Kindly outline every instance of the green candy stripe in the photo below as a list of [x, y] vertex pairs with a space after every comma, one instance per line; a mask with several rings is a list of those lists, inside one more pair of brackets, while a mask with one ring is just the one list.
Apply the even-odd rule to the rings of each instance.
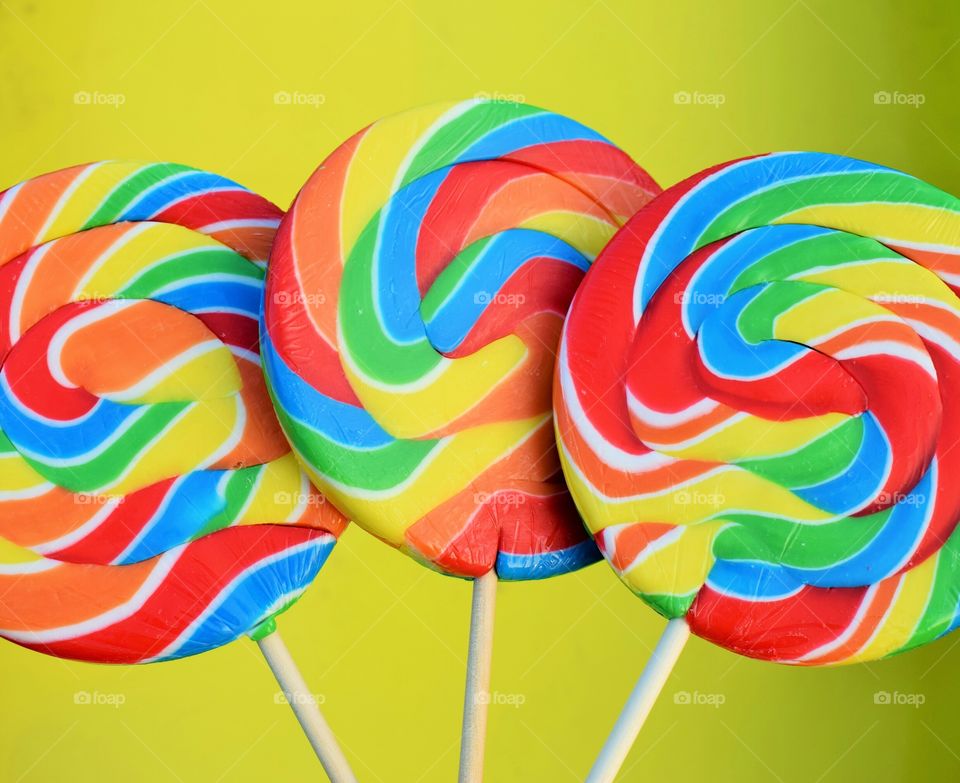
[[444, 268], [430, 288], [423, 300], [421, 306], [421, 314], [424, 322], [429, 322], [455, 293], [464, 279], [468, 276], [473, 268], [480, 259], [493, 237], [485, 237], [471, 244], [458, 254], [448, 266]]
[[875, 240], [840, 232], [832, 232], [802, 240], [768, 254], [760, 261], [753, 264], [739, 275], [731, 286], [730, 294], [758, 284], [784, 280], [801, 275], [815, 268], [838, 267], [864, 261], [884, 259], [905, 264], [915, 268], [914, 264]]
[[25, 456], [28, 462], [46, 479], [75, 493], [89, 493], [114, 482], [139, 458], [140, 452], [193, 403], [179, 402], [167, 402], [141, 407], [142, 413], [127, 430], [100, 454], [86, 462], [69, 466], [61, 466], [50, 464]]
[[403, 177], [402, 186], [437, 169], [451, 164], [482, 137], [511, 121], [538, 114], [545, 114], [543, 110], [525, 104], [485, 102], [469, 109], [460, 116], [439, 128], [422, 147], [413, 159]]
[[118, 298], [135, 299], [149, 299], [157, 292], [176, 285], [185, 285], [196, 279], [212, 275], [234, 276], [241, 280], [261, 281], [265, 274], [263, 270], [229, 249], [223, 248], [206, 248], [183, 252], [147, 269], [116, 294]]
[[697, 247], [740, 232], [749, 227], [773, 224], [781, 218], [803, 208], [828, 204], [852, 204], [870, 202], [926, 206], [956, 212], [958, 204], [957, 199], [930, 185], [907, 175], [896, 172], [873, 173], [868, 178], [857, 172], [805, 178], [801, 181], [779, 185], [735, 204], [720, 214], [707, 228], [697, 243]]
[[811, 486], [825, 482], [843, 473], [853, 460], [859, 450], [863, 436], [863, 422], [861, 417], [852, 417], [837, 427], [794, 452], [763, 459], [750, 459], [737, 461], [733, 463], [776, 484], [790, 488]]
[[717, 558], [735, 561], [754, 561], [777, 562], [788, 567], [802, 569], [816, 569], [831, 566], [857, 554], [883, 527], [892, 512], [887, 509], [862, 517], [843, 517], [821, 524], [807, 524], [772, 515], [725, 513], [719, 517], [732, 523], [718, 533], [714, 543], [713, 553]]
[[828, 286], [804, 282], [774, 282], [768, 284], [744, 307], [737, 321], [738, 330], [746, 342], [755, 343], [774, 339], [773, 333], [777, 318], [802, 302], [831, 290]]
[[377, 287], [374, 283], [377, 229], [380, 211], [359, 237], [344, 268], [338, 304], [339, 316], [345, 325], [342, 330], [344, 347], [361, 371], [370, 377], [394, 385], [416, 381], [431, 371], [442, 360], [425, 336], [416, 342], [404, 344], [403, 351], [396, 351], [396, 344], [382, 327], [381, 319], [367, 315], [377, 312], [376, 297]]
[[158, 163], [145, 166], [114, 189], [103, 201], [81, 230], [113, 223], [137, 199], [149, 188], [174, 175], [189, 171], [194, 171], [190, 167], [171, 163]]
[[440, 443], [440, 440], [393, 440], [388, 445], [374, 449], [354, 449], [332, 440], [298, 420], [291, 418], [273, 399], [279, 418], [295, 449], [308, 465], [323, 465], [323, 475], [333, 481], [349, 486], [372, 491], [389, 490], [406, 481]]

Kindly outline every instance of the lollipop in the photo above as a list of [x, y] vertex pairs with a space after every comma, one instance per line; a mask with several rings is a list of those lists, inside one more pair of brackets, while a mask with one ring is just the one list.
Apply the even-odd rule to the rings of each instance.
[[258, 322], [266, 256], [282, 212], [265, 200], [221, 177], [177, 165], [107, 162], [71, 168], [24, 182], [0, 194], [0, 637], [51, 655], [105, 663], [139, 663], [173, 659], [210, 650], [250, 633], [260, 640], [271, 662], [284, 653], [272, 619], [295, 601], [319, 571], [345, 524], [299, 469], [272, 412], [259, 367]]
[[557, 431], [564, 471], [576, 502], [605, 556], [626, 584], [671, 622], [654, 659], [654, 671], [645, 675], [589, 780], [612, 780], [686, 637], [686, 629], [740, 654], [786, 663], [824, 665], [879, 659], [932, 641], [955, 627], [960, 596], [959, 487], [947, 479], [960, 465], [954, 445], [960, 432], [960, 414], [950, 402], [960, 391], [960, 201], [914, 177], [869, 163], [816, 153], [780, 153], [728, 163], [694, 176], [667, 191], [631, 220], [604, 250], [574, 300], [561, 343], [555, 390]]
[[[593, 131], [566, 118], [530, 106], [475, 100], [418, 109], [374, 123], [341, 145], [309, 179], [283, 221], [271, 259], [264, 316], [264, 366], [283, 428], [317, 486], [360, 526], [429, 567], [475, 581], [473, 638], [469, 668], [488, 653], [494, 579], [541, 578], [574, 570], [597, 558], [562, 482], [552, 434], [550, 385], [555, 349], [567, 305], [587, 266], [623, 221], [659, 191], [655, 184], [628, 156]], [[481, 760], [462, 758], [462, 775], [477, 776]], [[482, 690], [483, 672], [474, 684]]]

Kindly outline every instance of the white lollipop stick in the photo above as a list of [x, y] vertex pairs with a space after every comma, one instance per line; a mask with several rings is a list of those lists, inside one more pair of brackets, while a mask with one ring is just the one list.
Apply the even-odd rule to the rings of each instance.
[[676, 663], [690, 634], [690, 629], [684, 618], [677, 618], [669, 621], [651, 656], [589, 774], [586, 783], [612, 783], [615, 779]]
[[478, 783], [482, 782], [488, 708], [490, 700], [490, 682], [497, 580], [496, 573], [492, 570], [473, 581], [472, 607], [460, 757], [459, 783]]
[[321, 763], [331, 783], [356, 783], [356, 779], [343, 752], [338, 743], [333, 732], [321, 713], [314, 696], [309, 689], [280, 635], [277, 630], [256, 641], [274, 675], [280, 685], [302, 728]]

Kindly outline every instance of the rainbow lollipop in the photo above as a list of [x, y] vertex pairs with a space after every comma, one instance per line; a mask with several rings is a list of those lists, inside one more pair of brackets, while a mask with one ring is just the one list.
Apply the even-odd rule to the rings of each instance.
[[[272, 413], [259, 367], [258, 322], [266, 256], [282, 212], [264, 199], [221, 177], [178, 165], [109, 162], [79, 166], [26, 181], [0, 194], [0, 637], [51, 655], [110, 664], [169, 660], [210, 650], [248, 633], [259, 639], [271, 665], [290, 659], [274, 630], [274, 617], [294, 602], [317, 574], [346, 523], [299, 470]], [[315, 744], [334, 770], [346, 765], [319, 713], [305, 699], [290, 699]], [[276, 669], [284, 687], [300, 676], [288, 668]]]
[[555, 391], [557, 431], [565, 474], [576, 503], [605, 556], [629, 588], [672, 622], [589, 780], [612, 780], [686, 638], [686, 629], [741, 654], [787, 663], [821, 665], [877, 659], [927, 643], [953, 629], [958, 619], [960, 489], [948, 479], [960, 465], [953, 446], [960, 432], [957, 384], [960, 374], [960, 201], [911, 176], [863, 161], [815, 153], [780, 153], [723, 164], [668, 189], [627, 224], [600, 256], [575, 298], [561, 344]]
[[263, 326], [265, 369], [283, 427], [314, 481], [357, 524], [433, 569], [476, 580], [462, 774], [472, 780], [481, 774], [484, 711], [479, 696], [487, 686], [494, 579], [537, 579], [573, 570], [597, 559], [559, 475], [551, 422], [550, 387], [556, 344], [567, 305], [587, 266], [623, 221], [659, 191], [655, 184], [628, 156], [598, 134], [567, 118], [529, 106], [476, 100], [418, 109], [377, 122], [342, 144], [308, 180], [283, 222], [271, 258]]

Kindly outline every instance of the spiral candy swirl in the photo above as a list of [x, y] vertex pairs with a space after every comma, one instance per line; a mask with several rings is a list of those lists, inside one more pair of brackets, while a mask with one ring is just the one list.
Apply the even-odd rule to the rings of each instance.
[[136, 662], [179, 657], [219, 646], [253, 629], [295, 599], [317, 573], [344, 524], [341, 517], [309, 484], [279, 431], [259, 369], [258, 323], [266, 256], [282, 213], [264, 199], [221, 177], [178, 165], [107, 162], [71, 168], [26, 181], [0, 194], [0, 636], [54, 655], [107, 662]]
[[317, 485], [357, 524], [430, 566], [457, 576], [475, 577], [495, 568], [502, 579], [536, 578], [573, 570], [597, 557], [562, 483], [551, 427], [550, 381], [560, 324], [584, 270], [621, 223], [660, 189], [628, 156], [594, 132], [566, 118], [533, 107], [493, 101], [475, 100], [420, 109], [379, 121], [342, 144], [309, 179], [283, 221], [271, 259], [263, 327], [265, 370], [284, 429]]
[[960, 594], [960, 486], [951, 479], [960, 467], [960, 320], [960, 201], [914, 177], [870, 163], [817, 153], [780, 153], [723, 164], [670, 188], [627, 224], [603, 252], [575, 298], [561, 341], [555, 387], [557, 430], [562, 462], [574, 499], [605, 555], [628, 586], [666, 617], [686, 617], [694, 632], [743, 655], [809, 665], [876, 659], [929, 642], [956, 627]]

